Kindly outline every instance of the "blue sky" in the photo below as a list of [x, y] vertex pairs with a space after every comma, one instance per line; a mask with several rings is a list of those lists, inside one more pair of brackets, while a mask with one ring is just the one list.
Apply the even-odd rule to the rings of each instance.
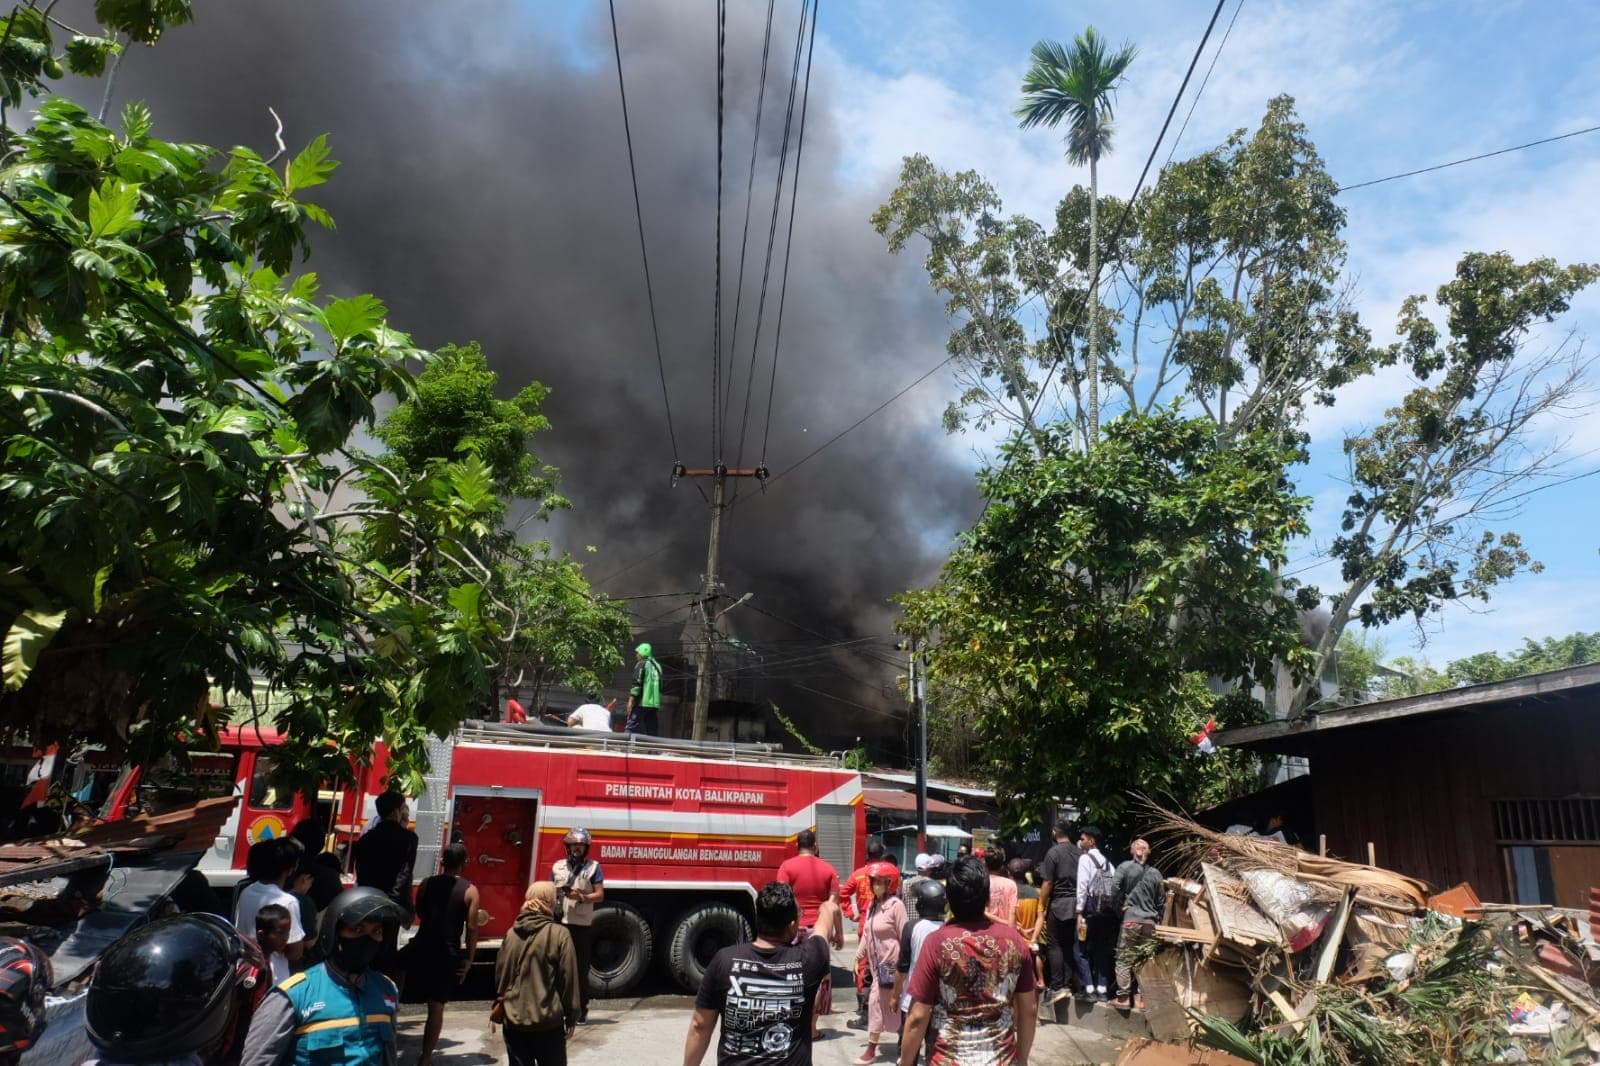
[[[1472, 2], [1395, 4], [1364, 0], [1305, 3], [1229, 0], [1195, 78], [1205, 73], [1228, 22], [1238, 16], [1178, 150], [1185, 155], [1213, 146], [1236, 127], [1254, 125], [1271, 95], [1290, 93], [1335, 178], [1353, 183], [1600, 123], [1600, 22], [1586, 4]], [[1010, 210], [1044, 218], [1067, 187], [1088, 177], [1063, 163], [1056, 135], [1021, 131], [1010, 114], [1031, 43], [1041, 37], [1069, 38], [1090, 23], [1113, 41], [1134, 41], [1141, 51], [1119, 100], [1118, 151], [1102, 166], [1102, 191], [1128, 194], [1212, 9], [1210, 3], [863, 2], [822, 4], [813, 102], [833, 125], [839, 144], [835, 175], [846, 187], [883, 197], [904, 155], [923, 151], [947, 169], [978, 169], [996, 185]], [[1504, 249], [1520, 257], [1600, 258], [1600, 133], [1346, 194], [1350, 259], [1360, 309], [1379, 340], [1388, 339], [1400, 298], [1438, 287], [1463, 251]], [[1546, 571], [1513, 581], [1483, 611], [1454, 606], [1423, 626], [1395, 625], [1383, 634], [1389, 656], [1421, 653], [1437, 663], [1479, 650], [1511, 648], [1522, 639], [1600, 627], [1590, 604], [1600, 593], [1600, 484], [1600, 476], [1559, 486], [1524, 500], [1521, 513], [1497, 528], [1517, 528]], [[1312, 541], [1298, 546], [1292, 563], [1311, 580], [1330, 579], [1317, 554], [1334, 532], [1342, 486], [1339, 442], [1344, 432], [1372, 423], [1408, 383], [1389, 374], [1352, 386], [1336, 409], [1313, 417], [1314, 462], [1298, 474], [1300, 488], [1315, 499]], [[537, 16], [589, 63], [611, 44], [602, 8], [586, 17], [569, 5], [543, 3]], [[1573, 474], [1600, 466], [1600, 421], [1586, 417], [1546, 427], [1547, 440], [1566, 440]], [[937, 416], [955, 387], [941, 376], [908, 397], [874, 432]], [[1600, 294], [1581, 296], [1567, 323], [1600, 344]], [[766, 5], [734, 1], [729, 20], [760, 20]], [[683, 17], [710, 23], [710, 5], [682, 3]], [[984, 441], [956, 437], [947, 446], [969, 456]], [[784, 2], [779, 19], [792, 27], [794, 3]]]

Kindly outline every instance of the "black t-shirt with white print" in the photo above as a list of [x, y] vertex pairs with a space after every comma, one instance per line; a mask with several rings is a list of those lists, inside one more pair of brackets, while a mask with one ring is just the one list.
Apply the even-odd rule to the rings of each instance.
[[811, 1062], [811, 1022], [817, 987], [830, 971], [829, 947], [822, 937], [804, 937], [798, 944], [766, 949], [749, 942], [721, 949], [707, 969], [696, 1000], [696, 1008], [718, 1011], [721, 1020], [718, 1059], [720, 1066], [808, 1066]]

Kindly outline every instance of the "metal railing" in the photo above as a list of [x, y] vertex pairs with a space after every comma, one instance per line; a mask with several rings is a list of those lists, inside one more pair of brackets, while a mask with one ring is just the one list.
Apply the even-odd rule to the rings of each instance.
[[457, 733], [458, 742], [496, 744], [557, 750], [584, 750], [620, 754], [672, 755], [730, 761], [809, 766], [824, 768], [843, 768], [842, 762], [834, 757], [791, 753], [772, 743], [741, 743], [649, 737], [643, 735], [582, 730], [531, 723], [523, 724], [470, 720], [462, 724]]

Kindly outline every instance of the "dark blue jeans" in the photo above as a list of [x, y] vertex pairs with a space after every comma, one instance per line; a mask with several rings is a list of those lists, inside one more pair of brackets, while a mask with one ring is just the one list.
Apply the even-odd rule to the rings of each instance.
[[659, 736], [659, 708], [636, 706], [626, 719], [626, 732], [652, 736]]

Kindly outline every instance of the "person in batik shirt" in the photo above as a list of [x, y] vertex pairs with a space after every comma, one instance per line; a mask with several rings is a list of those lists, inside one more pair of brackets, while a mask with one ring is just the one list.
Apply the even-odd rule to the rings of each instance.
[[1037, 985], [1028, 942], [1013, 928], [992, 920], [983, 913], [989, 905], [990, 879], [983, 861], [971, 856], [958, 859], [945, 884], [952, 920], [926, 938], [907, 987], [912, 1003], [900, 1046], [899, 1066], [913, 1066], [930, 1025], [934, 1031], [930, 1066], [1027, 1066], [1038, 1018]]

